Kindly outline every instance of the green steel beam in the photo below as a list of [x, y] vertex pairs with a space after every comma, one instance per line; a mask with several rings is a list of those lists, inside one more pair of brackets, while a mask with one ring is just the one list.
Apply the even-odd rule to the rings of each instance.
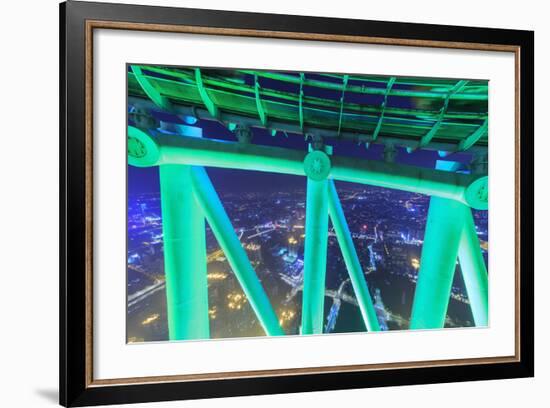
[[367, 284], [353, 241], [337, 192], [334, 181], [329, 179], [328, 205], [329, 213], [344, 260], [349, 273], [350, 278], [361, 312], [364, 322], [368, 331], [379, 331], [380, 327]]
[[443, 328], [451, 292], [451, 288], [456, 266], [458, 250], [462, 235], [464, 220], [464, 205], [456, 201], [431, 196], [429, 207], [417, 283], [414, 296], [410, 325], [410, 329], [426, 329]]
[[267, 335], [274, 336], [285, 334], [279, 323], [278, 319], [264, 290], [236, 234], [229, 218], [204, 168], [200, 167], [192, 167], [190, 175], [196, 199], [230, 265], [259, 321]]
[[255, 79], [255, 84], [254, 88], [255, 94], [256, 105], [258, 113], [261, 123], [264, 127], [267, 125], [267, 115], [263, 107], [260, 94], [260, 87], [257, 76], [256, 74]]
[[372, 142], [376, 140], [380, 131], [385, 113], [387, 105], [387, 100], [390, 92], [396, 80], [396, 78], [395, 77], [391, 77], [388, 82], [386, 87], [386, 91], [384, 95], [384, 99], [382, 104], [380, 116], [376, 127], [373, 133], [372, 140]]
[[300, 81], [299, 86], [300, 84], [299, 95], [299, 121], [300, 129], [303, 134], [304, 130], [304, 118], [303, 111], [304, 93], [303, 89], [304, 75], [303, 73], [300, 73]]
[[336, 180], [366, 184], [446, 198], [459, 201], [477, 209], [487, 209], [487, 198], [477, 193], [481, 190], [488, 188], [487, 177], [473, 176], [398, 164], [347, 157], [333, 157], [330, 177]]
[[143, 74], [141, 67], [136, 65], [132, 65], [131, 67], [135, 77], [144, 92], [155, 105], [163, 109], [168, 111], [172, 111], [172, 105], [169, 99], [161, 94], [150, 82], [148, 78]]
[[[174, 104], [174, 113], [185, 116], [197, 116], [204, 120], [215, 121], [221, 121], [227, 125], [235, 123], [250, 127], [263, 128], [255, 110], [250, 115], [234, 113], [220, 109], [218, 117], [214, 119], [206, 109], [193, 103], [179, 102]], [[322, 135], [325, 139], [337, 137], [336, 130], [313, 123], [303, 123], [304, 129], [300, 129], [300, 123], [293, 123], [299, 118], [291, 118], [288, 122], [271, 115], [269, 122], [269, 130], [275, 130], [283, 134], [292, 133], [304, 136], [304, 132]], [[387, 132], [383, 135], [379, 135], [378, 140], [382, 143], [392, 143], [396, 145], [414, 149], [418, 147], [418, 139], [421, 135], [416, 136], [402, 133]], [[373, 137], [365, 134], [369, 129], [343, 129], [340, 134], [340, 139], [360, 143], [369, 143]], [[455, 151], [460, 140], [455, 138], [434, 140], [425, 148], [440, 151]], [[147, 108], [153, 110], [159, 110], [150, 100], [141, 97], [129, 96], [128, 100], [129, 104]], [[469, 152], [487, 152], [486, 138], [482, 137], [479, 141], [468, 149]], [[479, 126], [468, 125], [468, 135], [477, 130]], [[364, 121], [368, 117], [364, 115], [356, 115], [357, 117], [362, 116]], [[379, 113], [379, 106], [373, 110]], [[389, 112], [387, 107], [385, 112], [386, 117]], [[423, 116], [422, 112], [418, 110], [418, 115]], [[453, 125], [451, 122], [444, 125]], [[262, 94], [266, 93], [264, 88]]]
[[205, 339], [209, 337], [208, 292], [206, 262], [205, 224], [204, 217], [193, 196], [193, 189], [190, 176], [191, 167], [182, 165], [161, 165], [159, 169], [160, 179], [162, 222], [164, 241], [164, 254], [167, 310], [169, 334], [170, 340], [198, 339]]
[[[437, 88], [446, 87], [451, 88], [455, 83], [449, 84], [450, 79], [438, 78], [416, 77], [399, 77], [399, 85], [410, 85], [415, 86]], [[357, 81], [364, 81], [385, 84], [387, 84], [388, 77], [380, 75], [350, 75], [350, 80]], [[469, 85], [471, 87], [475, 86], [478, 87], [483, 86], [486, 91], [487, 88], [486, 81], [480, 79]], [[320, 75], [324, 77], [335, 78], [340, 78], [342, 74], [329, 74], [325, 73]]]
[[337, 138], [339, 138], [341, 133], [343, 117], [344, 109], [344, 101], [345, 93], [348, 82], [349, 75], [344, 75], [343, 78], [343, 86], [340, 101], [339, 117], [338, 122]]
[[[474, 320], [476, 326], [488, 326], [488, 278], [486, 266], [482, 254], [471, 210], [464, 204], [431, 197], [424, 243], [422, 253], [421, 265], [411, 320], [411, 328], [426, 328], [443, 327], [445, 315], [450, 293], [450, 285], [452, 284], [457, 256], [459, 261]], [[455, 171], [459, 167], [458, 163], [450, 161], [438, 161], [436, 168], [447, 171]], [[435, 305], [428, 306], [431, 301]]]
[[[449, 92], [423, 91], [412, 89], [394, 89], [390, 92], [390, 96], [397, 96], [423, 98], [446, 99]], [[299, 79], [295, 76], [287, 74], [274, 72], [262, 71], [240, 70], [240, 72], [252, 75], [256, 73], [259, 76], [290, 83], [299, 84]], [[314, 80], [309, 79], [304, 81], [304, 85], [338, 91], [342, 90], [343, 86], [337, 83]], [[367, 87], [356, 85], [347, 87], [348, 91], [363, 94], [384, 95], [386, 89], [375, 87]], [[488, 100], [488, 93], [475, 94], [456, 92], [451, 95], [451, 99], [468, 100]], [[362, 80], [368, 81], [368, 77]]]
[[455, 86], [450, 90], [444, 101], [444, 103], [440, 111], [437, 121], [433, 126], [421, 139], [419, 143], [419, 148], [424, 147], [429, 144], [442, 125], [449, 105], [450, 99], [453, 95], [459, 92], [467, 85], [468, 81], [462, 80], [457, 82]]
[[318, 181], [308, 177], [307, 181], [304, 260], [304, 273], [301, 334], [321, 334], [323, 331], [324, 309], [325, 286], [328, 232], [328, 179]]
[[[334, 100], [302, 95], [302, 99], [299, 94], [294, 94], [267, 88], [262, 88], [262, 94], [283, 101], [288, 101], [299, 103], [300, 99], [309, 106], [316, 106], [321, 107], [334, 108]], [[203, 86], [206, 90], [223, 88], [229, 92], [234, 91], [242, 92], [250, 94], [254, 94], [254, 87], [247, 85], [243, 82], [235, 82], [206, 75], [202, 75]], [[152, 78], [156, 81], [166, 83], [181, 84], [180, 79], [182, 79], [188, 83], [194, 81], [195, 74], [183, 71], [172, 71], [156, 67], [147, 67], [147, 71], [157, 72], [166, 76], [171, 76], [175, 79], [167, 79], [155, 77], [145, 76], [147, 78]], [[402, 108], [394, 106], [386, 108], [386, 114], [407, 115], [438, 116], [440, 110], [435, 111], [410, 108]], [[343, 109], [347, 112], [365, 113], [379, 113], [379, 108], [375, 106], [346, 102]], [[448, 112], [445, 116], [449, 119], [483, 119], [487, 117], [487, 112]], [[132, 79], [132, 74], [128, 73], [129, 78]]]
[[212, 117], [217, 118], [219, 117], [219, 111], [216, 105], [210, 97], [204, 85], [200, 68], [195, 68], [195, 78], [197, 89], [201, 98], [203, 103]]
[[[301, 85], [302, 95], [289, 93], [267, 88], [262, 88], [262, 94], [271, 97], [281, 100], [294, 102], [299, 104], [305, 103], [309, 106], [334, 107], [334, 101], [312, 96], [307, 96], [303, 95], [303, 84]], [[242, 82], [237, 82], [202, 74], [201, 76], [204, 88], [208, 91], [210, 89], [223, 88], [229, 91], [237, 91], [251, 94], [255, 93], [255, 88]], [[175, 71], [157, 67], [149, 66], [147, 70], [153, 72], [159, 73], [165, 76], [171, 76], [175, 80], [162, 79], [162, 82], [172, 82], [176, 83], [181, 79], [188, 82], [195, 81], [195, 73], [184, 71]], [[432, 111], [416, 109], [395, 107], [386, 107], [386, 114], [407, 115], [411, 115], [438, 116], [440, 111]], [[379, 113], [379, 107], [346, 102], [344, 106], [345, 112], [370, 113]], [[487, 117], [487, 112], [462, 112], [447, 112], [446, 118], [469, 119], [483, 119]], [[305, 80], [304, 74], [301, 72], [300, 77]], [[154, 77], [155, 81], [160, 81], [160, 78]], [[420, 81], [420, 86], [428, 86], [424, 84]], [[401, 77], [399, 84], [404, 84]], [[387, 83], [387, 79], [379, 82]], [[487, 88], [485, 85], [484, 89], [486, 93]], [[437, 93], [443, 95], [446, 93]]]
[[477, 235], [471, 210], [465, 206], [461, 209], [464, 213], [464, 226], [460, 241], [458, 253], [458, 257], [474, 321], [476, 326], [488, 326], [488, 274], [481, 250], [479, 239]]
[[466, 151], [472, 146], [483, 136], [487, 133], [488, 129], [488, 119], [485, 119], [482, 125], [469, 136], [461, 141], [457, 149], [459, 151]]
[[[239, 143], [184, 137], [177, 138], [162, 136], [153, 138], [144, 132], [129, 126], [129, 147], [131, 139], [140, 144], [144, 150], [141, 157], [129, 156], [129, 163], [136, 166], [150, 166], [164, 164], [183, 164], [262, 171], [305, 176], [303, 165], [305, 153], [297, 150], [249, 144], [245, 145]], [[487, 176], [473, 176], [404, 165], [346, 157], [333, 157], [329, 177], [338, 180], [366, 184], [447, 198], [459, 201], [477, 209], [487, 209]]]

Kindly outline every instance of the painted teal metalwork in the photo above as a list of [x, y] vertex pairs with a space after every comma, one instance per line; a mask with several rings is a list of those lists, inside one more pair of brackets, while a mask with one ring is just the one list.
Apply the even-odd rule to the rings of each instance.
[[419, 143], [420, 148], [428, 145], [435, 135], [438, 132], [442, 125], [449, 105], [450, 99], [453, 95], [460, 92], [469, 82], [465, 80], [459, 80], [456, 84], [449, 92], [445, 99], [444, 103], [440, 111], [437, 121], [429, 131], [427, 134], [422, 137]]
[[336, 189], [335, 184], [333, 180], [328, 180], [328, 193], [329, 213], [349, 275], [361, 312], [364, 322], [368, 331], [379, 331], [380, 327], [367, 284], [353, 241]]
[[488, 326], [488, 275], [484, 259], [481, 251], [479, 239], [476, 232], [473, 216], [471, 210], [465, 206], [461, 209], [464, 213], [464, 225], [459, 247], [458, 256], [464, 282], [474, 320], [476, 326]]
[[[432, 196], [428, 214], [420, 268], [411, 317], [411, 328], [436, 328], [443, 327], [449, 300], [451, 287], [456, 267], [456, 260], [458, 255], [459, 261], [474, 320], [476, 326], [486, 326], [488, 322], [488, 276], [475, 227], [471, 209], [462, 203]], [[484, 186], [487, 182], [487, 175], [473, 183], [476, 192], [476, 199], [487, 204], [487, 194]], [[453, 172], [460, 166], [456, 162], [437, 160], [436, 169]]]
[[161, 204], [163, 223], [165, 275], [169, 336], [170, 340], [197, 339], [209, 339], [208, 293], [205, 230], [204, 217], [194, 198], [193, 188], [190, 176], [191, 167], [180, 165], [163, 165], [159, 167], [161, 195]]
[[147, 77], [143, 75], [141, 67], [136, 65], [132, 65], [131, 67], [137, 81], [147, 96], [159, 107], [168, 111], [172, 111], [172, 105], [169, 99], [162, 95], [149, 81]]
[[[151, 145], [150, 150], [156, 153], [142, 165], [139, 158], [133, 156], [131, 164], [138, 166], [145, 166], [165, 164], [185, 164], [272, 172], [305, 176], [304, 161], [305, 153], [298, 150], [257, 145], [244, 145], [239, 143], [184, 137], [173, 138], [160, 136], [154, 140], [143, 132], [133, 132], [143, 145]], [[478, 209], [487, 209], [487, 177], [482, 177], [448, 172], [392, 163], [365, 160], [357, 158], [336, 156], [331, 159], [330, 177], [336, 180], [360, 183], [443, 197], [459, 201]]]
[[257, 75], [255, 75], [255, 88], [254, 86], [255, 94], [256, 105], [261, 124], [265, 127], [267, 124], [267, 115], [263, 107], [260, 94], [260, 86], [259, 84]]
[[471, 147], [484, 135], [488, 132], [488, 119], [485, 119], [482, 125], [470, 135], [466, 138], [460, 141], [459, 145], [457, 149], [459, 151], [466, 151]]
[[[488, 283], [487, 272], [470, 208], [488, 209], [488, 178], [484, 170], [472, 175], [458, 174], [456, 167], [436, 170], [344, 157], [330, 157], [320, 150], [307, 153], [297, 150], [192, 138], [185, 124], [161, 122], [160, 132], [128, 127], [128, 163], [140, 167], [159, 165], [165, 246], [166, 286], [170, 340], [207, 338], [209, 334], [205, 231], [205, 215], [267, 335], [284, 335], [267, 296], [204, 169], [195, 165], [283, 173], [307, 177], [306, 226], [302, 334], [323, 333], [328, 221], [330, 215], [367, 329], [372, 332], [380, 329], [365, 278], [333, 180], [354, 182], [430, 195], [431, 199], [410, 328], [436, 328], [444, 326], [452, 282], [458, 257], [476, 326], [488, 325]], [[294, 131], [319, 138], [333, 137], [366, 143], [379, 141], [391, 145], [397, 143], [410, 151], [422, 147], [450, 152], [468, 150], [486, 151], [488, 122], [485, 102], [488, 96], [486, 81], [458, 81], [370, 76], [368, 80], [385, 86], [359, 85], [356, 81], [366, 79], [347, 75], [319, 74], [324, 81], [303, 73], [296, 75], [258, 71], [234, 71], [239, 74], [254, 75], [254, 83], [196, 68], [182, 69], [132, 66], [128, 74], [129, 93], [138, 98], [139, 114], [145, 100], [150, 111], [134, 117], [149, 117], [159, 109], [178, 115], [188, 124], [194, 124], [199, 111], [201, 119], [220, 121], [229, 127], [269, 127], [272, 135]], [[442, 100], [442, 107], [434, 112], [429, 103], [420, 110], [386, 105], [393, 96], [436, 99]], [[344, 101], [348, 93], [379, 95], [384, 97], [381, 108]], [[259, 77], [299, 85], [299, 93], [259, 87]], [[304, 94], [304, 86], [340, 92], [342, 98], [331, 100]], [[472, 109], [455, 111], [450, 100], [465, 101]], [[135, 121], [139, 126], [156, 127], [156, 121]], [[183, 137], [165, 136], [162, 132], [182, 133]], [[449, 143], [434, 142], [436, 134]], [[300, 126], [290, 123], [294, 117]], [[259, 119], [254, 117], [254, 105]]]
[[443, 328], [445, 321], [457, 259], [458, 249], [462, 235], [464, 218], [463, 205], [459, 202], [438, 197], [432, 197], [430, 201], [421, 256], [420, 267], [414, 298], [410, 324], [410, 329], [426, 329]]
[[340, 137], [342, 126], [343, 117], [344, 109], [344, 101], [346, 88], [348, 83], [349, 77], [348, 75], [344, 75], [343, 78], [343, 86], [340, 100], [340, 104], [339, 115], [338, 124], [337, 137]]
[[[302, 333], [309, 334], [322, 333], [323, 323], [329, 203], [336, 192], [331, 192], [326, 177], [418, 192], [432, 194], [421, 260], [421, 265], [411, 319], [411, 328], [438, 328], [444, 325], [456, 260], [459, 255], [476, 325], [487, 325], [487, 274], [470, 210], [465, 203], [475, 208], [486, 208], [488, 203], [487, 176], [472, 176], [444, 171], [457, 169], [438, 166], [438, 171], [378, 162], [371, 162], [339, 157], [330, 158], [323, 151], [313, 151], [306, 155], [296, 150], [205, 140], [184, 136], [176, 138], [159, 135], [152, 137], [140, 129], [128, 127], [128, 159], [130, 164], [138, 166], [161, 165], [162, 188], [177, 190], [171, 179], [185, 180], [184, 175], [172, 176], [165, 174], [172, 169], [185, 169], [187, 164], [266, 171], [307, 176], [306, 231]], [[236, 236], [229, 220], [203, 168], [193, 168], [191, 175], [196, 196], [258, 317], [267, 333], [271, 335], [283, 334], [275, 314]], [[336, 194], [332, 201], [331, 213], [350, 275], [357, 278], [362, 274], [343, 214], [339, 214]], [[373, 321], [369, 316], [368, 290], [355, 280], [354, 287], [366, 322]], [[196, 232], [200, 227], [186, 226], [175, 216], [172, 222], [169, 215], [165, 222]], [[177, 309], [179, 305], [176, 292], [171, 291], [169, 303]], [[168, 261], [174, 265], [181, 263], [177, 256], [167, 255]], [[168, 247], [172, 236], [178, 235], [167, 231]], [[164, 214], [175, 210], [162, 208]], [[168, 206], [171, 199], [163, 199]], [[167, 247], [168, 253], [176, 251]], [[176, 333], [180, 329], [170, 329]], [[162, 193], [168, 195], [179, 193]]]
[[301, 334], [321, 334], [323, 330], [325, 286], [328, 233], [328, 180], [315, 181], [308, 176], [307, 182], [305, 232], [303, 300], [302, 305], [302, 321]]
[[386, 86], [386, 91], [384, 95], [384, 99], [382, 104], [381, 111], [377, 124], [372, 136], [372, 140], [375, 141], [377, 138], [381, 128], [383, 121], [386, 108], [387, 104], [387, 100], [390, 92], [396, 80], [396, 78], [395, 77], [391, 77], [388, 81], [387, 85]]
[[200, 167], [192, 167], [191, 178], [195, 193], [195, 197], [229, 263], [256, 315], [267, 335], [274, 336], [285, 334], [279, 323], [278, 319], [264, 290], [236, 234], [228, 216], [204, 168]]
[[219, 115], [219, 111], [216, 105], [210, 97], [204, 85], [200, 68], [195, 68], [195, 80], [198, 92], [204, 104], [211, 116], [217, 118]]

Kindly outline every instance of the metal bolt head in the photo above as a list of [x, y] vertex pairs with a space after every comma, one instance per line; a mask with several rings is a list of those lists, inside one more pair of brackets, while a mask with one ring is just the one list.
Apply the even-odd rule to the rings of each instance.
[[465, 199], [469, 206], [475, 209], [480, 210], [487, 210], [488, 208], [489, 191], [488, 180], [488, 176], [484, 176], [477, 179], [470, 184], [467, 188], [465, 194]]
[[128, 164], [139, 167], [147, 167], [157, 165], [160, 157], [160, 151], [158, 145], [149, 134], [142, 130], [132, 126], [128, 126], [128, 138], [127, 142]]
[[331, 166], [331, 162], [329, 156], [324, 152], [320, 150], [314, 150], [307, 154], [304, 160], [304, 169], [307, 176], [313, 180], [318, 181], [323, 180], [327, 178], [330, 172]]
[[141, 158], [145, 156], [146, 156], [147, 152], [145, 145], [138, 139], [135, 137], [129, 137], [128, 140], [127, 147], [128, 155], [137, 158]]

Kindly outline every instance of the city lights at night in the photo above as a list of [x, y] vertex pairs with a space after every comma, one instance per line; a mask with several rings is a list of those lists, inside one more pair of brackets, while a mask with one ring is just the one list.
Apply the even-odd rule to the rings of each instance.
[[[472, 276], [487, 278], [489, 239], [486, 182], [486, 150], [487, 83], [433, 79], [358, 77], [349, 81], [351, 88], [341, 87], [340, 76], [220, 70], [201, 70], [128, 67], [129, 115], [127, 231], [127, 342], [132, 343], [173, 340], [406, 330], [414, 328], [472, 327], [486, 324], [486, 292], [469, 296], [467, 288]], [[431, 311], [432, 280], [426, 277], [439, 271], [424, 259], [440, 256], [447, 269], [447, 283], [433, 290], [447, 291], [437, 313]], [[143, 81], [149, 81], [172, 102], [171, 111], [152, 104], [151, 88]], [[441, 220], [454, 220], [461, 229], [448, 239], [439, 239], [437, 234], [452, 232], [452, 226], [443, 228]], [[208, 99], [192, 78], [204, 74], [204, 84], [217, 99]], [[470, 256], [469, 268], [463, 271], [459, 257]], [[237, 103], [250, 88], [256, 91], [241, 105]], [[308, 119], [314, 132], [304, 132]], [[443, 139], [431, 140], [438, 131]], [[265, 99], [259, 99], [259, 83]], [[356, 116], [367, 112], [360, 123]], [[196, 103], [203, 114], [197, 117]], [[226, 95], [217, 88], [226, 86]], [[181, 316], [192, 318], [182, 323]], [[262, 103], [271, 109], [261, 110]], [[449, 147], [451, 142], [462, 148]]]

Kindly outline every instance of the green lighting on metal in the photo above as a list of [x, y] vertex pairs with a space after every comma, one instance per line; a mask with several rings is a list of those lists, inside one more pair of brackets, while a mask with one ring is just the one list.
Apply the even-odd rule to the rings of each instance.
[[379, 331], [380, 329], [378, 320], [368, 288], [364, 273], [361, 267], [359, 260], [345, 216], [339, 199], [333, 179], [328, 181], [328, 205], [329, 213], [341, 250], [360, 309], [364, 321], [368, 331]]
[[159, 107], [168, 111], [172, 111], [172, 105], [168, 98], [164, 96], [150, 83], [148, 79], [143, 73], [141, 67], [136, 65], [132, 65], [131, 67], [137, 81], [147, 96]]
[[[177, 138], [162, 136], [153, 139], [141, 131], [131, 131], [129, 126], [129, 131], [145, 145], [151, 145], [148, 161], [142, 161], [134, 156], [130, 163], [137, 166], [147, 166], [165, 164], [184, 164], [272, 172], [305, 176], [304, 161], [305, 153], [298, 150], [256, 145], [186, 137]], [[487, 178], [404, 165], [346, 157], [332, 157], [329, 177], [336, 180], [360, 183], [447, 198], [459, 201], [478, 209], [487, 209]]]
[[255, 77], [255, 88], [254, 86], [255, 94], [256, 105], [261, 124], [265, 127], [267, 124], [267, 116], [262, 104], [260, 93], [260, 86], [259, 84], [257, 74]]
[[159, 169], [160, 176], [161, 204], [163, 223], [165, 273], [166, 279], [166, 294], [169, 336], [170, 340], [197, 339], [209, 339], [208, 292], [206, 262], [205, 226], [204, 217], [193, 196], [193, 189], [190, 176], [191, 167], [180, 165], [162, 165]]
[[302, 321], [301, 334], [321, 334], [323, 330], [325, 286], [327, 251], [328, 229], [328, 180], [317, 181], [308, 177], [307, 181], [304, 260], [304, 274], [302, 312]]
[[372, 139], [374, 142], [377, 138], [381, 128], [383, 120], [387, 105], [387, 100], [390, 92], [396, 80], [396, 78], [395, 77], [391, 77], [388, 82], [386, 87], [386, 91], [384, 95], [384, 99], [382, 105], [380, 116], [378, 120], [378, 122], [374, 132], [373, 133]]
[[[388, 94], [391, 96], [414, 97], [437, 98], [446, 99], [448, 96], [448, 92], [427, 91], [421, 91], [413, 89], [394, 89]], [[259, 76], [289, 83], [299, 84], [300, 80], [295, 76], [287, 74], [274, 72], [262, 71], [241, 70], [242, 73], [251, 74], [255, 73]], [[313, 80], [309, 79], [302, 82], [305, 84], [303, 85], [338, 91], [341, 91], [343, 87], [341, 84], [325, 81]], [[371, 87], [367, 88], [360, 86], [349, 86], [348, 84], [347, 89], [350, 92], [354, 92], [362, 94], [384, 95], [385, 88]], [[488, 94], [473, 94], [461, 93], [458, 91], [451, 95], [450, 99], [467, 100], [488, 100]], [[430, 85], [426, 81], [406, 79], [406, 83], [422, 86]], [[355, 80], [360, 80], [365, 78], [363, 78], [357, 76], [349, 78]], [[372, 82], [386, 82], [383, 80], [375, 81], [368, 78]], [[483, 89], [487, 89], [486, 85]]]
[[[183, 133], [177, 138], [128, 126], [128, 164], [141, 167], [159, 165], [165, 246], [166, 290], [170, 339], [209, 338], [206, 268], [205, 216], [208, 221], [263, 328], [268, 335], [284, 334], [267, 296], [205, 171], [201, 166], [273, 172], [307, 177], [302, 334], [322, 333], [323, 327], [328, 225], [330, 215], [367, 330], [379, 330], [378, 321], [363, 273], [333, 180], [361, 183], [423, 194], [431, 196], [420, 268], [411, 317], [411, 329], [444, 327], [456, 261], [458, 256], [476, 327], [488, 325], [488, 283], [487, 272], [470, 208], [486, 210], [488, 206], [488, 181], [486, 167], [476, 165], [471, 175], [457, 173], [455, 168], [428, 169], [392, 163], [392, 149], [385, 149], [387, 163], [347, 157], [330, 157], [322, 150], [306, 152], [288, 149], [189, 137], [193, 131], [187, 126], [162, 122], [161, 130]], [[420, 147], [447, 152], [459, 151], [486, 152], [488, 123], [487, 116], [488, 81], [437, 79], [319, 74], [315, 77], [263, 71], [237, 70], [230, 75], [199, 68], [148, 67], [132, 66], [128, 76], [129, 103], [139, 106], [135, 117], [149, 117], [150, 111], [163, 110], [179, 115], [187, 124], [196, 122], [196, 117], [221, 122], [231, 130], [267, 127], [274, 137], [279, 131], [287, 137], [289, 132], [363, 142], [379, 142], [405, 147], [409, 153]], [[348, 92], [383, 96], [382, 107], [343, 101]], [[258, 77], [299, 85], [299, 93], [269, 87], [261, 88]], [[388, 106], [388, 98], [393, 96], [431, 100], [414, 107]], [[304, 87], [341, 92], [341, 98], [337, 100], [304, 95]], [[467, 109], [454, 109], [451, 100], [463, 101]], [[440, 109], [434, 110], [432, 102], [437, 99], [443, 102]], [[140, 126], [156, 127], [141, 120]], [[250, 140], [239, 133], [239, 140]], [[386, 86], [371, 86], [370, 81]]]
[[450, 98], [455, 94], [461, 91], [469, 83], [465, 79], [457, 82], [455, 86], [451, 89], [445, 99], [444, 104], [441, 109], [437, 121], [429, 131], [427, 134], [422, 137], [419, 143], [419, 147], [421, 148], [428, 145], [438, 131], [442, 125], [449, 106]]
[[197, 89], [204, 105], [212, 117], [218, 118], [219, 112], [217, 107], [208, 94], [203, 82], [200, 68], [195, 68], [195, 78]]
[[[314, 80], [301, 73], [297, 75], [246, 70], [214, 71], [203, 69], [147, 66], [142, 68], [145, 74], [140, 76], [140, 81], [146, 80], [153, 91], [169, 100], [173, 106], [173, 113], [196, 116], [200, 114], [201, 119], [220, 121], [226, 124], [236, 122], [244, 126], [261, 127], [300, 134], [317, 133], [326, 138], [334, 137], [359, 142], [368, 134], [371, 141], [391, 142], [404, 147], [418, 148], [421, 138], [427, 149], [450, 151], [479, 128], [479, 123], [487, 118], [487, 81], [474, 80], [458, 82], [447, 79], [435, 79], [395, 77], [395, 84], [387, 89], [392, 77], [382, 76], [348, 76], [340, 74], [318, 74]], [[347, 95], [350, 91], [364, 95], [380, 95], [386, 100], [390, 97], [418, 98], [419, 102], [406, 108], [385, 104], [383, 109], [376, 105], [323, 98], [304, 93], [305, 88], [329, 89]], [[147, 102], [148, 96], [138, 82], [135, 73], [128, 71], [128, 91], [131, 99], [138, 103]], [[485, 150], [488, 142], [486, 134], [482, 134], [468, 150]], [[466, 101], [467, 110], [447, 102], [454, 99]], [[295, 91], [274, 87], [275, 81], [284, 88], [285, 83], [296, 84]], [[433, 101], [443, 100], [448, 109], [433, 109]], [[258, 85], [262, 78], [271, 78], [262, 88]], [[380, 135], [380, 124], [382, 115], [384, 133]], [[373, 81], [385, 86], [369, 86]], [[438, 140], [430, 141], [437, 131]], [[420, 103], [420, 99], [425, 99], [427, 103]]]
[[318, 150], [314, 150], [309, 152], [304, 159], [304, 171], [306, 176], [316, 181], [321, 181], [327, 178], [330, 172], [331, 166], [331, 162], [329, 156], [325, 152]]
[[471, 135], [464, 139], [460, 142], [457, 151], [466, 151], [471, 147], [483, 136], [488, 132], [488, 119], [486, 119], [481, 126], [475, 131]]
[[[474, 320], [476, 326], [488, 326], [488, 276], [474, 222], [471, 209], [461, 203], [436, 197], [431, 197], [420, 266], [411, 319], [411, 328], [443, 328], [447, 310], [452, 282], [458, 257]], [[487, 194], [486, 187], [488, 178], [486, 176], [475, 181], [465, 195], [473, 195], [472, 191], [477, 191], [476, 198], [470, 198], [470, 201], [478, 200], [487, 204]], [[436, 169], [447, 171], [455, 171], [460, 167], [458, 162], [437, 160]]]
[[304, 122], [303, 105], [304, 93], [303, 89], [304, 75], [303, 73], [300, 73], [300, 78], [299, 87], [300, 85], [299, 94], [299, 122], [300, 128], [303, 133], [304, 130]]
[[477, 235], [471, 210], [465, 206], [461, 209], [464, 213], [464, 226], [460, 241], [458, 256], [459, 261], [474, 320], [476, 326], [488, 326], [488, 276], [486, 267], [480, 247], [479, 239]]
[[343, 117], [344, 109], [344, 100], [346, 88], [348, 83], [349, 77], [348, 75], [344, 75], [343, 78], [343, 86], [340, 100], [340, 104], [339, 115], [338, 124], [337, 137], [340, 137], [342, 126]]
[[285, 334], [279, 324], [278, 319], [262, 286], [236, 234], [228, 216], [204, 168], [200, 167], [192, 167], [190, 174], [195, 193], [195, 197], [229, 263], [256, 315], [267, 335], [274, 336]]
[[435, 197], [431, 197], [428, 212], [420, 265], [414, 298], [410, 324], [410, 329], [426, 329], [443, 328], [445, 321], [457, 259], [458, 249], [462, 235], [464, 219], [463, 204], [456, 201]]
[[[364, 183], [432, 195], [429, 209], [419, 275], [411, 318], [411, 328], [443, 328], [458, 251], [476, 325], [487, 325], [487, 274], [470, 210], [464, 203], [468, 203], [475, 208], [486, 208], [488, 200], [488, 178], [441, 171], [454, 169], [452, 162], [438, 162], [438, 171], [380, 162], [335, 157], [331, 158], [323, 151], [315, 150], [306, 154], [297, 150], [234, 143], [183, 136], [176, 138], [161, 135], [152, 137], [140, 129], [128, 126], [128, 159], [130, 164], [138, 166], [161, 165], [161, 183], [165, 191], [176, 188], [172, 183], [173, 176], [165, 176], [169, 169], [185, 169], [187, 165], [203, 165], [216, 167], [245, 169], [307, 176], [306, 231], [304, 278], [304, 299], [302, 317], [302, 334], [322, 333], [323, 322], [329, 204], [335, 229], [365, 321], [369, 330], [377, 330], [372, 315], [372, 303], [341, 207], [332, 181], [328, 182], [327, 178]], [[261, 323], [269, 335], [283, 334], [269, 301], [249, 262], [218, 197], [203, 168], [195, 166], [189, 176], [197, 199]], [[179, 227], [192, 231], [199, 226], [182, 226], [184, 220], [170, 222], [168, 217], [166, 224], [181, 223]], [[174, 264], [181, 262], [176, 255], [167, 255]], [[162, 209], [168, 214], [175, 212], [174, 208]], [[178, 175], [179, 179], [185, 180], [185, 175]], [[162, 193], [167, 196], [178, 193]], [[177, 299], [170, 303], [177, 305]]]

